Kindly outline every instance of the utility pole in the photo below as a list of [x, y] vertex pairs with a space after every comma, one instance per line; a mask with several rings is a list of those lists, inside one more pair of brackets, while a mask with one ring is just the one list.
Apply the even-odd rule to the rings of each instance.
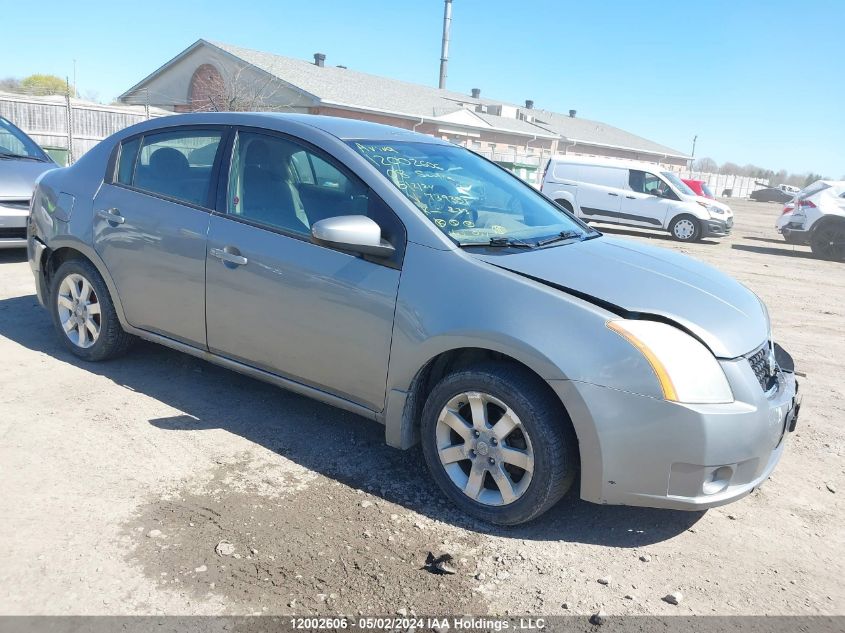
[[690, 165], [690, 172], [692, 172], [694, 160], [696, 143], [697, 139], [697, 135], [694, 135], [692, 146]]
[[444, 13], [442, 43], [440, 64], [439, 89], [445, 89], [446, 85], [449, 41], [450, 35], [452, 4], [452, 0], [445, 0], [444, 5]]

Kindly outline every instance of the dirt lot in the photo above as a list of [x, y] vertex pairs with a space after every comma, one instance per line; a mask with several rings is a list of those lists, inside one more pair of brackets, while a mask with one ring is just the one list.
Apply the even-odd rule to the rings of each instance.
[[[460, 516], [433, 490], [418, 450], [403, 453], [384, 446], [381, 426], [160, 347], [140, 343], [122, 360], [96, 365], [83, 364], [61, 349], [45, 312], [36, 304], [31, 273], [22, 253], [0, 253], [0, 614], [194, 614], [309, 613], [528, 614], [591, 613], [600, 608], [611, 614], [845, 614], [845, 461], [845, 265], [813, 260], [805, 248], [786, 246], [773, 229], [778, 205], [731, 201], [738, 219], [732, 238], [682, 246], [658, 235], [612, 231], [692, 254], [745, 282], [770, 305], [777, 339], [793, 354], [802, 373], [803, 416], [771, 481], [739, 503], [701, 514], [590, 505], [571, 495], [537, 522], [517, 529], [493, 529]], [[459, 574], [439, 577], [421, 569], [428, 552], [453, 554]], [[681, 590], [684, 600], [676, 607], [660, 599]], [[232, 544], [232, 555], [218, 555], [214, 549], [224, 540]]]

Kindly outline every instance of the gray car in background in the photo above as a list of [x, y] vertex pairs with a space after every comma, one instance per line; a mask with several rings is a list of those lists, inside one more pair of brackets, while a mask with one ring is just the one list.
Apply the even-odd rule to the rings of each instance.
[[138, 336], [382, 422], [387, 444], [405, 450], [419, 442], [435, 483], [465, 512], [492, 523], [517, 524], [541, 515], [567, 492], [580, 470], [580, 496], [590, 502], [698, 510], [737, 500], [764, 482], [778, 462], [798, 415], [797, 385], [790, 356], [773, 342], [767, 307], [745, 287], [705, 264], [672, 252], [603, 236], [500, 167], [461, 147], [404, 130], [359, 121], [304, 115], [216, 113], [175, 116], [135, 125], [103, 141], [71, 167], [48, 173], [37, 186], [29, 228], [29, 257], [41, 303], [49, 310], [59, 336], [71, 353], [93, 362], [122, 354]]
[[56, 167], [55, 163], [38, 145], [21, 130], [4, 117], [0, 116], [0, 249], [9, 248], [21, 248], [26, 246], [26, 227], [31, 199], [37, 178], [46, 171]]

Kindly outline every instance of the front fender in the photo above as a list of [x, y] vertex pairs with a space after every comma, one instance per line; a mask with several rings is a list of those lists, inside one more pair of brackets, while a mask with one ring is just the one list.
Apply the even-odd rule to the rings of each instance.
[[525, 365], [546, 381], [574, 380], [651, 395], [661, 394], [659, 383], [645, 358], [629, 343], [606, 327], [607, 321], [618, 316], [586, 300], [483, 261], [460, 250], [442, 251], [408, 243], [398, 295], [392, 340], [384, 418], [388, 444], [405, 447], [413, 443], [412, 427], [417, 421], [408, 419], [405, 402], [419, 373], [432, 359], [445, 352], [471, 348], [498, 352]]

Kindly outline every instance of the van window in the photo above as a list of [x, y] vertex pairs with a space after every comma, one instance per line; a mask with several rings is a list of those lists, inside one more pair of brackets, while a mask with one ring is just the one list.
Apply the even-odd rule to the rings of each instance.
[[638, 193], [655, 194], [659, 191], [664, 191], [668, 189], [666, 183], [654, 174], [638, 170], [629, 170], [628, 184], [631, 190]]

